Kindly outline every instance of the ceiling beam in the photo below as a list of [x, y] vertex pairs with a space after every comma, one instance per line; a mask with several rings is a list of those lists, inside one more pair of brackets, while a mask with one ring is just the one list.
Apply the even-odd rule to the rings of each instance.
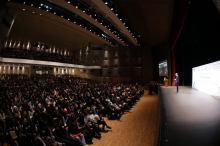
[[[83, 35], [87, 35], [98, 40], [104, 44], [106, 44], [112, 47], [116, 47], [114, 45], [98, 36], [92, 32], [91, 32], [88, 30], [79, 26], [80, 25], [74, 24], [74, 23], [67, 20], [61, 17], [51, 13], [45, 11], [41, 9], [37, 8], [22, 4], [11, 2], [7, 2], [6, 6], [13, 8], [17, 8], [21, 10], [25, 9], [25, 11], [28, 11], [38, 13], [43, 15], [47, 17], [48, 17], [48, 21], [54, 21], [54, 20], [66, 25], [67, 26], [68, 26], [73, 29], [79, 31], [79, 32], [85, 34]], [[40, 23], [39, 26], [40, 28]], [[51, 19], [52, 18], [54, 19]]]
[[86, 20], [100, 29], [104, 31], [103, 32], [105, 31], [107, 34], [113, 38], [122, 45], [125, 46], [127, 45], [117, 37], [108, 29], [101, 24], [97, 21], [91, 17], [87, 14], [82, 11], [71, 4], [70, 4], [63, 0], [53, 0], [52, 2], [62, 7], [67, 9]]
[[102, 11], [108, 15], [108, 17], [114, 21], [117, 26], [118, 24], [118, 26], [125, 35], [130, 41], [132, 43], [136, 46], [138, 46], [138, 44], [134, 38], [125, 26], [120, 20], [111, 10], [102, 0], [90, 0], [99, 7]]

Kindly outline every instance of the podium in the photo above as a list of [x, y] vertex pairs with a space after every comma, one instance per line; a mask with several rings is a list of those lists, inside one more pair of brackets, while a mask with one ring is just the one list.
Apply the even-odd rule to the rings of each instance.
[[169, 81], [169, 79], [165, 78], [164, 81], [164, 87], [168, 87]]

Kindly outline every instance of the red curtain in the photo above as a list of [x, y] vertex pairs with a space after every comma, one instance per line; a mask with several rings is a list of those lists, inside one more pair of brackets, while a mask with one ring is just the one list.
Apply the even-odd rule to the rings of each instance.
[[174, 4], [173, 19], [171, 30], [169, 42], [170, 44], [171, 56], [172, 62], [171, 67], [172, 65], [172, 83], [173, 87], [175, 84], [175, 80], [174, 82], [176, 70], [175, 57], [174, 48], [177, 41], [181, 33], [182, 27], [183, 29], [184, 22], [186, 18], [188, 10], [190, 4], [190, 0], [174, 0]]

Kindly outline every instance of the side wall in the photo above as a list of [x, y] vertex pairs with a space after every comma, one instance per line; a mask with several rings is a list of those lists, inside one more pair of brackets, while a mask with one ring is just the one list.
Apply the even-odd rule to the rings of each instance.
[[155, 47], [153, 47], [152, 52], [153, 60], [152, 58], [153, 62], [153, 79], [158, 82], [162, 84], [163, 84], [164, 76], [159, 76], [159, 71], [158, 64], [160, 61], [167, 60], [168, 66], [168, 72], [169, 80], [169, 84], [170, 86], [171, 72], [171, 64], [170, 53], [169, 44], [166, 42], [164, 42], [159, 45]]

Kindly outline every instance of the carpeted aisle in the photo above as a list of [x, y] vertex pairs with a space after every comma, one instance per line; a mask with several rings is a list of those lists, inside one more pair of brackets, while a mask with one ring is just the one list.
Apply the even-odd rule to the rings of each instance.
[[158, 123], [159, 105], [158, 95], [157, 94], [149, 95], [147, 90], [145, 90], [145, 93], [133, 108], [128, 112], [123, 115], [120, 121], [114, 120], [107, 120], [106, 118], [106, 121], [112, 128], [113, 129], [106, 133], [102, 133], [102, 137], [101, 140], [95, 139], [93, 139], [93, 143], [92, 146], [156, 146], [157, 144], [158, 133], [159, 127]]

